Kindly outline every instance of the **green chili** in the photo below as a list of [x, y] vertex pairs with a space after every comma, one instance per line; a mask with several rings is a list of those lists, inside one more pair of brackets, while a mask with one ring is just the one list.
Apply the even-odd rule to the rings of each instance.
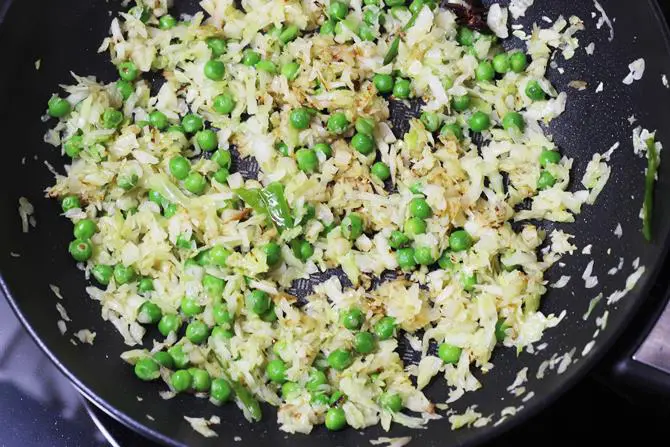
[[645, 180], [645, 186], [643, 208], [643, 235], [647, 241], [652, 241], [652, 216], [653, 208], [654, 188], [658, 166], [658, 155], [655, 144], [654, 138], [650, 138], [646, 141], [648, 165]]

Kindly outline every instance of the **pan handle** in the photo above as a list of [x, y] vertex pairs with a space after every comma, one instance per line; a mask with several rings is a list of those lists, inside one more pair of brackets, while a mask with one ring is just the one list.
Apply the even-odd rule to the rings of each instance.
[[606, 358], [596, 372], [596, 376], [619, 393], [641, 406], [669, 408], [670, 398], [670, 289], [664, 294], [659, 294], [664, 298], [651, 303], [648, 309], [642, 309], [638, 318], [633, 323], [619, 345], [618, 349]]

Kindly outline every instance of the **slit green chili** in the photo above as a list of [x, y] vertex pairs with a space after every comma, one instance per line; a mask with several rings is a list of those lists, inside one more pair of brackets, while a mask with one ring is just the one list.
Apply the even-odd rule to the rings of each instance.
[[646, 141], [648, 165], [645, 180], [645, 186], [643, 208], [643, 235], [647, 241], [652, 241], [652, 218], [653, 208], [654, 188], [659, 161], [654, 138], [650, 138]]

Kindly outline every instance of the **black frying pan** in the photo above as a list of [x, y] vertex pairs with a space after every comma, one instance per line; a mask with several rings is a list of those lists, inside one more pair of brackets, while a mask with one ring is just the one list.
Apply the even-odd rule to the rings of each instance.
[[[669, 34], [655, 1], [602, 0], [602, 6], [615, 21], [615, 39], [609, 43], [607, 26], [596, 29], [595, 7], [592, 1], [537, 0], [522, 23], [541, 22], [541, 16], [579, 15], [588, 27], [578, 36], [583, 46], [595, 42], [596, 54], [588, 57], [582, 48], [572, 61], [555, 60], [565, 73], [549, 70], [557, 89], [570, 92], [567, 113], [553, 122], [550, 129], [563, 153], [575, 158], [575, 188], [593, 151], [604, 152], [618, 140], [622, 145], [612, 156], [613, 175], [595, 206], [586, 206], [575, 224], [558, 226], [575, 235], [579, 247], [593, 243], [592, 255], [575, 255], [548, 274], [551, 283], [561, 275], [572, 275], [568, 288], [551, 290], [542, 303], [544, 313], [568, 311], [560, 327], [545, 332], [546, 349], [535, 355], [524, 353], [518, 356], [510, 349], [496, 351], [493, 360], [495, 367], [483, 380], [484, 388], [461, 399], [452, 406], [457, 413], [476, 403], [478, 411], [493, 418], [489, 426], [452, 432], [446, 419], [432, 422], [426, 430], [409, 430], [395, 425], [389, 435], [376, 426], [361, 433], [352, 429], [332, 434], [320, 426], [309, 436], [288, 436], [277, 428], [274, 412], [267, 408], [262, 423], [248, 424], [234, 404], [219, 408], [191, 396], [179, 396], [166, 402], [158, 397], [159, 385], [139, 382], [118, 355], [127, 348], [111, 324], [101, 321], [98, 304], [89, 300], [82, 289], [87, 285], [66, 251], [72, 229], [66, 219], [59, 218], [59, 203], [44, 199], [43, 189], [53, 181], [44, 161], [62, 170], [63, 160], [55, 150], [41, 141], [47, 126], [39, 119], [56, 84], [70, 82], [69, 71], [96, 75], [108, 82], [116, 78], [107, 56], [95, 53], [110, 24], [109, 9], [117, 10], [120, 1], [61, 0], [57, 1], [21, 0], [0, 2], [0, 53], [4, 59], [0, 73], [0, 129], [3, 173], [0, 177], [0, 285], [31, 334], [50, 357], [88, 398], [126, 425], [164, 444], [228, 445], [237, 435], [248, 445], [368, 445], [368, 440], [384, 436], [413, 436], [413, 445], [471, 445], [488, 440], [540, 410], [582, 377], [606, 351], [646, 297], [665, 256], [670, 225], [669, 180], [670, 162], [661, 163], [655, 204], [653, 243], [643, 241], [638, 213], [642, 202], [644, 160], [632, 154], [632, 127], [627, 118], [634, 114], [642, 126], [658, 130], [658, 139], [670, 147], [670, 91], [661, 84], [661, 74], [670, 72]], [[72, 344], [57, 328], [56, 299], [48, 288], [48, 284], [58, 284], [64, 296], [63, 303], [72, 318], [69, 331], [88, 328], [98, 333], [94, 346]], [[614, 306], [601, 301], [587, 320], [582, 319], [591, 299], [601, 292], [606, 296], [623, 287], [635, 257], [647, 270], [634, 289]], [[219, 438], [206, 439], [195, 433], [181, 416], [203, 416], [220, 415]], [[37, 227], [24, 235], [16, 209], [20, 195], [29, 198], [36, 207]], [[648, 64], [643, 79], [629, 87], [622, 84], [630, 62], [643, 56]], [[537, 372], [545, 360], [573, 351], [575, 361], [563, 370], [557, 363], [538, 380]], [[522, 366], [528, 367], [527, 393], [517, 398], [506, 389]], [[596, 288], [585, 290], [581, 274], [591, 258], [600, 281]], [[601, 330], [590, 353], [581, 355], [596, 330], [596, 319], [608, 311], [607, 326]], [[428, 394], [438, 403], [447, 398], [443, 380], [435, 380]], [[626, 259], [623, 271], [615, 276], [605, 274], [622, 256]], [[572, 80], [586, 80], [589, 89], [580, 92], [566, 86]], [[496, 424], [504, 407], [517, 407], [517, 413]], [[195, 1], [177, 1], [179, 11], [193, 11]], [[613, 233], [618, 222], [624, 231], [620, 239]], [[604, 92], [595, 94], [597, 83], [604, 82]], [[43, 66], [38, 72], [33, 64], [40, 58]]]

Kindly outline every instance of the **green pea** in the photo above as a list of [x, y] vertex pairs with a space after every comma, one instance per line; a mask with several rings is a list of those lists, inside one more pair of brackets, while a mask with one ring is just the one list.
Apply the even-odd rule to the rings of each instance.
[[224, 403], [230, 400], [232, 396], [232, 389], [226, 380], [222, 379], [216, 379], [211, 382], [210, 394], [213, 399], [220, 403]]
[[65, 152], [69, 157], [74, 158], [78, 157], [83, 148], [83, 137], [80, 135], [75, 135], [66, 141], [63, 146]]
[[452, 99], [451, 103], [453, 110], [461, 112], [467, 110], [471, 104], [471, 100], [470, 96], [466, 94], [461, 96], [456, 96]]
[[442, 127], [441, 132], [442, 135], [451, 136], [460, 141], [463, 139], [463, 133], [462, 129], [459, 125], [455, 123], [446, 124]]
[[520, 73], [524, 71], [527, 67], [528, 63], [526, 54], [520, 51], [514, 51], [509, 56], [510, 69], [516, 73]]
[[470, 129], [474, 132], [481, 132], [488, 129], [490, 126], [490, 120], [489, 116], [485, 113], [480, 111], [476, 111], [470, 118], [468, 122]]
[[261, 290], [254, 290], [247, 294], [246, 298], [246, 302], [247, 308], [253, 312], [258, 315], [265, 313], [270, 307], [271, 301], [270, 296], [265, 292]]
[[410, 3], [409, 10], [412, 14], [418, 14], [425, 4], [423, 0], [414, 0]]
[[168, 369], [174, 369], [174, 361], [168, 353], [164, 351], [158, 351], [153, 354], [153, 358], [159, 365]]
[[318, 167], [318, 159], [314, 150], [310, 149], [303, 148], [296, 151], [296, 159], [298, 168], [304, 172], [311, 173], [316, 171]]
[[232, 162], [232, 157], [229, 151], [223, 150], [218, 150], [213, 154], [211, 159], [217, 163], [220, 167], [226, 169], [230, 169]]
[[211, 378], [209, 374], [206, 370], [198, 368], [190, 368], [188, 371], [192, 378], [192, 382], [191, 386], [195, 392], [199, 392], [201, 393], [209, 391], [211, 386]]
[[327, 378], [324, 372], [315, 369], [310, 372], [307, 382], [305, 386], [306, 386], [307, 390], [313, 393], [317, 392], [321, 389], [323, 385], [327, 384]]
[[127, 81], [133, 81], [137, 79], [139, 75], [139, 71], [136, 65], [131, 61], [126, 61], [119, 64], [118, 68], [118, 72], [121, 79]]
[[539, 158], [540, 166], [545, 167], [551, 164], [556, 164], [560, 162], [561, 156], [559, 152], [550, 150], [543, 150]]
[[409, 237], [402, 232], [395, 229], [389, 236], [389, 245], [394, 249], [398, 249], [403, 247], [409, 243], [410, 241]]
[[381, 340], [386, 340], [391, 338], [394, 334], [396, 326], [395, 318], [388, 316], [381, 318], [374, 326], [374, 331], [377, 337]]
[[71, 255], [76, 261], [80, 262], [84, 262], [88, 260], [92, 255], [92, 247], [89, 241], [76, 239], [69, 244], [69, 251]]
[[134, 93], [135, 89], [134, 85], [130, 81], [122, 80], [123, 79], [116, 81], [116, 87], [120, 94], [123, 100], [125, 101]]
[[346, 4], [339, 1], [334, 1], [330, 3], [328, 10], [328, 14], [330, 18], [337, 21], [342, 20], [345, 18], [348, 12], [348, 7]]
[[296, 39], [299, 33], [299, 28], [295, 25], [288, 25], [279, 35], [279, 40], [284, 44]]
[[182, 392], [186, 391], [190, 389], [192, 384], [192, 376], [188, 371], [184, 370], [180, 370], [174, 372], [171, 377], [170, 381], [172, 386], [176, 392]]
[[263, 246], [263, 252], [265, 253], [268, 266], [274, 266], [278, 265], [281, 261], [281, 247], [277, 243], [273, 242], [269, 242], [269, 243]]
[[378, 178], [379, 180], [384, 181], [390, 178], [391, 174], [389, 166], [385, 163], [380, 161], [375, 163], [371, 168], [371, 174]]
[[441, 123], [441, 118], [435, 113], [423, 112], [420, 117], [421, 122], [423, 123], [425, 128], [430, 132], [434, 132], [438, 130]]
[[363, 354], [369, 354], [374, 350], [375, 346], [375, 340], [373, 335], [369, 332], [360, 332], [355, 335], [353, 344], [354, 348], [358, 353]]
[[449, 243], [451, 251], [458, 252], [468, 250], [472, 246], [473, 242], [472, 237], [464, 230], [458, 230], [451, 233], [449, 237]]
[[415, 252], [413, 248], [409, 247], [407, 248], [403, 248], [396, 251], [396, 259], [400, 268], [406, 271], [414, 269], [416, 267]]
[[182, 324], [181, 319], [178, 315], [171, 314], [167, 314], [162, 316], [161, 320], [159, 321], [158, 326], [159, 331], [162, 335], [166, 337], [172, 332], [178, 331]]
[[289, 119], [291, 126], [296, 129], [301, 130], [305, 129], [309, 126], [310, 118], [311, 118], [309, 113], [306, 109], [302, 108], [298, 108], [293, 110], [290, 114]]
[[540, 85], [538, 81], [532, 80], [527, 85], [525, 91], [526, 96], [533, 101], [545, 100], [545, 93]]
[[225, 304], [216, 304], [213, 309], [213, 317], [216, 323], [223, 326], [231, 326], [234, 321], [234, 317], [229, 311]]
[[271, 301], [270, 306], [270, 307], [267, 311], [260, 315], [260, 319], [265, 322], [271, 323], [275, 321], [277, 321], [278, 317], [275, 310], [275, 305]]
[[162, 316], [162, 312], [159, 306], [149, 301], [145, 301], [140, 307], [138, 313], [137, 319], [140, 323], [145, 324], [157, 324], [161, 320]]
[[353, 308], [343, 313], [341, 320], [344, 327], [350, 330], [358, 330], [362, 325], [365, 319], [363, 312], [359, 309]]
[[114, 267], [114, 271], [113, 275], [115, 280], [118, 285], [126, 284], [135, 280], [136, 276], [135, 270], [130, 266], [125, 266], [122, 264], [118, 264]]
[[504, 319], [500, 319], [496, 322], [495, 331], [495, 336], [498, 343], [502, 343], [505, 339], [507, 334], [506, 333], [506, 332], [510, 327], [505, 321]]
[[471, 46], [474, 42], [474, 32], [466, 27], [462, 27], [458, 29], [457, 40], [462, 46]]
[[217, 326], [212, 329], [211, 336], [215, 338], [222, 337], [227, 340], [231, 339], [234, 335], [234, 333], [230, 330], [220, 326]]
[[327, 394], [323, 393], [314, 393], [310, 401], [313, 405], [320, 406], [328, 406], [330, 400]]
[[300, 65], [295, 62], [290, 62], [281, 67], [281, 73], [288, 81], [292, 81], [296, 79], [299, 75]]
[[312, 256], [314, 252], [313, 246], [308, 241], [298, 238], [291, 241], [291, 247], [293, 252], [296, 257], [304, 262]]
[[182, 119], [181, 125], [186, 133], [194, 134], [203, 128], [204, 124], [203, 119], [195, 114], [190, 113], [185, 115]]
[[400, 395], [395, 393], [385, 392], [380, 397], [380, 405], [388, 410], [392, 412], [398, 412], [402, 409], [403, 405], [402, 399]]
[[537, 188], [541, 190], [547, 189], [551, 187], [556, 183], [556, 179], [552, 174], [547, 171], [542, 171], [538, 180], [537, 184]]
[[242, 61], [243, 65], [250, 66], [255, 66], [261, 59], [261, 55], [257, 52], [250, 49], [248, 49], [244, 51], [244, 52]]
[[[404, 15], [409, 13], [409, 9], [404, 5], [398, 5], [400, 6], [395, 6], [391, 7], [390, 11], [393, 17], [399, 20], [403, 18]], [[392, 59], [390, 60], [385, 58], [384, 62], [388, 61], [390, 63]], [[397, 52], [396, 55], [397, 57]]]
[[409, 98], [410, 94], [410, 80], [399, 78], [395, 80], [393, 88], [393, 96], [401, 99], [405, 99]]
[[180, 345], [176, 345], [169, 348], [167, 352], [172, 358], [176, 368], [178, 369], [182, 369], [186, 368], [189, 364], [190, 360], [186, 353], [183, 351], [183, 347]]
[[493, 66], [491, 62], [487, 61], [480, 62], [475, 71], [475, 76], [478, 81], [488, 82], [494, 79], [495, 75], [495, 71]]
[[72, 209], [81, 208], [81, 204], [78, 197], [73, 195], [71, 195], [63, 198], [61, 205], [63, 212], [66, 212]]
[[370, 42], [375, 40], [376, 36], [373, 28], [368, 25], [364, 23], [363, 23], [359, 25], [358, 33], [359, 37], [364, 41], [368, 41]]
[[148, 193], [148, 200], [159, 205], [160, 206], [162, 206], [165, 201], [165, 200], [161, 195], [161, 194], [156, 191], [152, 190], [151, 189]]
[[184, 128], [180, 125], [171, 125], [173, 126], [169, 126], [167, 130], [168, 133], [179, 133], [184, 134], [185, 132]]
[[411, 216], [420, 218], [424, 219], [428, 218], [432, 216], [432, 210], [430, 206], [425, 199], [421, 198], [415, 198], [410, 201], [409, 209]]
[[93, 268], [91, 272], [96, 281], [102, 285], [108, 285], [113, 275], [113, 267], [108, 265], [98, 264]]
[[225, 67], [224, 63], [218, 60], [210, 60], [205, 63], [204, 68], [204, 73], [207, 78], [214, 81], [218, 81], [222, 80], [225, 74]]
[[160, 368], [154, 359], [148, 357], [138, 360], [134, 367], [134, 372], [138, 378], [144, 381], [151, 381], [157, 379], [160, 375]]
[[521, 114], [517, 112], [508, 112], [504, 117], [502, 121], [503, 128], [507, 130], [516, 129], [521, 132], [523, 132], [525, 128], [525, 123], [523, 118]]
[[510, 71], [511, 65], [509, 56], [505, 53], [500, 53], [493, 58], [492, 65], [496, 73], [504, 74]]
[[327, 127], [330, 132], [339, 134], [345, 132], [349, 126], [349, 122], [346, 116], [343, 112], [338, 112], [331, 114], [327, 122]]
[[326, 143], [316, 143], [318, 144], [314, 145], [313, 150], [317, 153], [323, 153], [326, 158], [330, 158], [332, 155], [332, 149], [330, 145]]
[[227, 48], [227, 43], [223, 38], [215, 37], [211, 37], [206, 40], [208, 46], [211, 51], [213, 58], [217, 58], [224, 54]]
[[224, 280], [209, 274], [205, 274], [202, 280], [203, 287], [208, 296], [215, 297], [220, 297], [222, 294], [225, 287], [225, 282]]
[[159, 28], [163, 30], [168, 30], [172, 28], [177, 25], [177, 20], [172, 16], [168, 14], [167, 14], [159, 18]]
[[477, 283], [477, 278], [476, 273], [469, 274], [463, 273], [461, 273], [460, 278], [464, 291], [470, 292], [474, 290], [474, 287]]
[[447, 343], [443, 343], [439, 345], [438, 352], [439, 357], [444, 363], [449, 364], [457, 364], [461, 356], [462, 350], [461, 348]]
[[235, 99], [230, 93], [226, 92], [217, 96], [214, 98], [213, 107], [216, 112], [222, 114], [230, 114], [234, 110], [236, 103]]
[[281, 388], [281, 393], [284, 400], [288, 400], [295, 397], [295, 396], [299, 395], [300, 391], [300, 386], [293, 382], [285, 382]]
[[331, 19], [332, 20], [325, 20], [321, 26], [320, 29], [320, 34], [323, 35], [332, 35], [334, 34], [336, 22], [335, 21]]
[[216, 245], [209, 250], [209, 256], [210, 262], [214, 265], [220, 266], [221, 267], [225, 267], [228, 258], [232, 253], [222, 245]]
[[355, 213], [350, 213], [342, 220], [341, 227], [342, 235], [347, 239], [353, 241], [357, 239], [363, 234], [363, 220], [359, 214]]
[[445, 250], [438, 261], [438, 264], [440, 268], [445, 270], [450, 269], [453, 267], [453, 263], [450, 252], [447, 250]]
[[210, 129], [205, 129], [197, 132], [196, 136], [196, 140], [198, 144], [202, 150], [210, 152], [215, 150], [218, 146], [218, 138], [216, 132]]
[[435, 261], [432, 254], [432, 249], [429, 247], [418, 247], [415, 249], [415, 253], [414, 257], [416, 262], [420, 265], [432, 265]]
[[123, 112], [111, 108], [107, 108], [103, 113], [102, 120], [103, 118], [103, 126], [107, 129], [113, 129], [119, 127], [123, 121], [124, 117]]
[[269, 362], [266, 367], [266, 374], [269, 379], [273, 382], [281, 384], [287, 381], [286, 374], [287, 366], [281, 359], [276, 359]]
[[89, 219], [83, 219], [75, 223], [73, 232], [76, 239], [84, 240], [88, 240], [96, 233], [98, 229], [96, 224], [93, 220]]
[[138, 286], [138, 291], [143, 294], [154, 290], [153, 280], [152, 279], [148, 277], [144, 277], [139, 281]]
[[171, 174], [176, 178], [180, 180], [184, 180], [188, 176], [191, 169], [191, 165], [188, 159], [182, 156], [178, 155], [171, 158], [169, 162], [169, 169]]
[[413, 237], [420, 234], [424, 234], [427, 230], [427, 226], [426, 221], [422, 219], [417, 217], [411, 217], [405, 222], [404, 227], [404, 231], [409, 237]]
[[160, 130], [163, 130], [167, 128], [169, 124], [168, 119], [166, 115], [159, 111], [153, 111], [149, 116], [149, 121], [152, 126]]
[[357, 132], [363, 134], [371, 136], [373, 135], [375, 127], [375, 123], [372, 119], [363, 117], [357, 117], [355, 124], [355, 128]]
[[394, 80], [392, 76], [387, 74], [375, 74], [373, 78], [373, 82], [378, 92], [383, 93], [392, 93], [394, 85]]
[[181, 301], [180, 305], [180, 309], [183, 314], [188, 317], [193, 317], [203, 312], [204, 308], [195, 299], [190, 297], [184, 296]]
[[375, 148], [375, 144], [374, 140], [371, 136], [361, 133], [356, 133], [352, 139], [351, 144], [354, 149], [360, 153], [364, 155], [368, 155], [373, 152]]
[[327, 359], [329, 366], [336, 370], [341, 371], [349, 367], [353, 363], [353, 359], [350, 351], [342, 348], [334, 350], [329, 355]]
[[327, 412], [325, 418], [325, 424], [328, 430], [334, 431], [338, 431], [344, 428], [347, 425], [346, 416], [343, 409], [339, 408], [330, 408]]
[[209, 328], [205, 323], [198, 320], [194, 320], [187, 325], [186, 332], [186, 336], [192, 343], [199, 344], [205, 341], [209, 335]]
[[201, 195], [204, 191], [207, 185], [207, 181], [203, 175], [198, 172], [190, 172], [184, 180], [184, 188], [188, 191], [196, 195]]
[[277, 73], [277, 66], [272, 62], [268, 60], [260, 60], [256, 65], [256, 69], [273, 75]]

